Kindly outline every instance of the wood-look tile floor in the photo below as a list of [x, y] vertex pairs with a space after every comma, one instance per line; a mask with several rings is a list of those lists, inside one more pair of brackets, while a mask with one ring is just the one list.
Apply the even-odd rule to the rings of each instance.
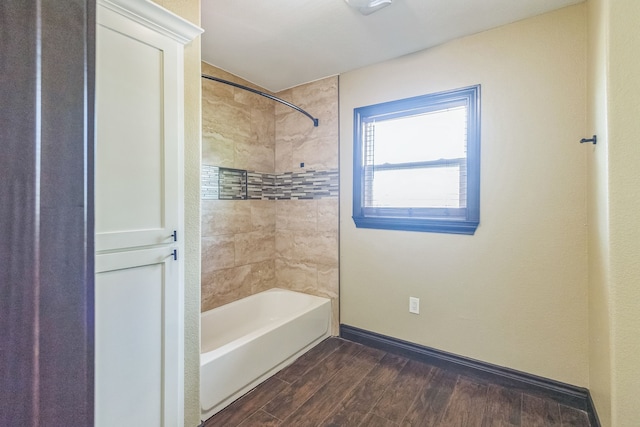
[[204, 427], [301, 426], [363, 426], [367, 427], [388, 426], [538, 426], [577, 427], [590, 426], [585, 412], [559, 404], [554, 401], [520, 392], [480, 380], [457, 374], [420, 362], [337, 338], [329, 338], [206, 422]]

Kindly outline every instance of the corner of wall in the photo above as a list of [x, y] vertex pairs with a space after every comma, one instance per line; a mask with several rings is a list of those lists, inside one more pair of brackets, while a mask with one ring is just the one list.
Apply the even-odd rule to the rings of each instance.
[[611, 340], [611, 314], [610, 309], [611, 299], [609, 215], [608, 140], [608, 45], [609, 41], [608, 24], [608, 0], [590, 0], [587, 4], [588, 37], [587, 46], [588, 68], [587, 91], [587, 135], [594, 134], [598, 136], [598, 144], [587, 148], [588, 161], [587, 204], [588, 221], [589, 323], [589, 389], [602, 425], [611, 426], [612, 381]]
[[[185, 210], [184, 214], [185, 228], [185, 263], [184, 346], [184, 426], [196, 426], [200, 424], [200, 393], [199, 389], [200, 367], [200, 261], [201, 257], [200, 226], [200, 186], [201, 140], [201, 39], [199, 35], [195, 40], [185, 47], [184, 59], [185, 87], [185, 119], [184, 178]], [[155, 2], [197, 25], [201, 23], [201, 0], [154, 0]]]
[[200, 35], [185, 51], [185, 170], [185, 237], [186, 241], [185, 286], [185, 426], [200, 424], [200, 393], [199, 389], [200, 367], [200, 311], [201, 289], [201, 212], [200, 189], [201, 147], [201, 130]]

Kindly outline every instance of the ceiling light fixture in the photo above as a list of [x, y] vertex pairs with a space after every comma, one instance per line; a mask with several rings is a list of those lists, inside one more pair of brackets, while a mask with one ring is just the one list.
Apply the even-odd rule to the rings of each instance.
[[350, 7], [357, 9], [360, 13], [364, 15], [368, 15], [382, 8], [391, 4], [393, 0], [344, 0]]

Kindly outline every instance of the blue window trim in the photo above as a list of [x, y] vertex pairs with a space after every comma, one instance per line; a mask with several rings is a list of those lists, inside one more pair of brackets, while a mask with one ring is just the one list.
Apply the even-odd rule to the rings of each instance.
[[[480, 205], [480, 85], [382, 103], [354, 109], [354, 157], [353, 180], [353, 219], [357, 228], [368, 228], [460, 234], [474, 235], [479, 223]], [[394, 216], [394, 208], [389, 208], [386, 214], [375, 214], [376, 209], [364, 207], [363, 198], [364, 173], [363, 160], [363, 124], [373, 120], [383, 120], [447, 108], [451, 104], [460, 105], [462, 101], [468, 107], [467, 140], [467, 207], [458, 211], [464, 212], [459, 216], [423, 217], [412, 217], [408, 215]], [[386, 208], [378, 208], [379, 211]]]

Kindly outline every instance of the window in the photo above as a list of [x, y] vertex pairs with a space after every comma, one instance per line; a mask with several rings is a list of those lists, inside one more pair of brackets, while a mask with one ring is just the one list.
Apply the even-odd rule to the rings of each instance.
[[353, 217], [356, 227], [466, 234], [474, 234], [479, 222], [480, 116], [480, 85], [383, 103], [354, 109], [354, 176]]

